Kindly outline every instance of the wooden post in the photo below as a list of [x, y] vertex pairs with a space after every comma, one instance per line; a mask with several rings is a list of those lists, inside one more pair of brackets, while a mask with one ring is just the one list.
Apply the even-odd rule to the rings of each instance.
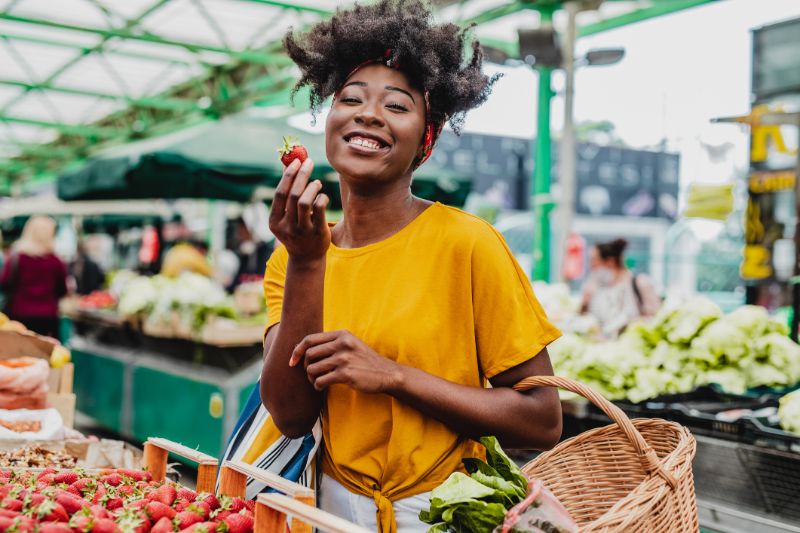
[[213, 494], [218, 463], [216, 458], [185, 446], [162, 438], [150, 438], [144, 445], [144, 464], [156, 481], [162, 481], [166, 478], [167, 460], [170, 452], [181, 456], [194, 462], [198, 463], [198, 477], [197, 484], [198, 492], [209, 492]]
[[[371, 533], [370, 531], [324, 511], [279, 494], [260, 494], [257, 499], [255, 519], [255, 533], [279, 533], [284, 531], [286, 516], [291, 515], [294, 520], [299, 520], [311, 527], [315, 527], [322, 531], [330, 533]], [[281, 514], [270, 514], [264, 509], [270, 508]], [[297, 533], [293, 526], [290, 533]]]
[[214, 494], [217, 474], [218, 469], [218, 465], [216, 461], [209, 463], [200, 463], [198, 466], [198, 470], [196, 486], [196, 490], [198, 493], [203, 492]]
[[164, 481], [166, 474], [168, 454], [168, 451], [151, 442], [146, 442], [144, 445], [144, 466], [151, 474], [154, 481]]
[[255, 510], [254, 525], [254, 533], [284, 533], [286, 530], [286, 515], [277, 510], [262, 504], [258, 503]]
[[220, 475], [220, 480], [219, 491], [220, 495], [224, 495], [234, 497], [244, 498], [246, 494], [246, 488], [247, 476], [243, 473], [231, 468], [227, 463], [223, 465]]

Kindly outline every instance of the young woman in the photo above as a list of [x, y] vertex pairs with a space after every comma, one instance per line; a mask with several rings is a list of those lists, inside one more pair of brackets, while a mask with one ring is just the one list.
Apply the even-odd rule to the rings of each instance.
[[45, 216], [33, 216], [26, 222], [20, 239], [16, 242], [4, 263], [0, 278], [0, 285], [8, 296], [7, 309], [11, 318], [22, 323], [28, 328], [40, 334], [58, 338], [58, 301], [67, 293], [67, 268], [54, 252], [56, 225], [54, 220]]
[[485, 101], [494, 80], [482, 75], [480, 45], [473, 43], [471, 60], [463, 62], [465, 35], [455, 24], [433, 25], [428, 7], [419, 0], [386, 0], [340, 12], [301, 36], [289, 32], [284, 44], [303, 74], [297, 87], [310, 86], [314, 108], [330, 95], [334, 98], [326, 124], [326, 152], [329, 163], [339, 172], [344, 216], [339, 223], [329, 226], [324, 215], [328, 201], [318, 181], [309, 181], [314, 162], [294, 162], [286, 168], [273, 202], [269, 226], [281, 244], [267, 263], [265, 289], [269, 312], [260, 395], [280, 431], [290, 437], [304, 436], [321, 416], [322, 428], [320, 507], [382, 533], [424, 531], [429, 527], [418, 520], [419, 511], [428, 507], [428, 492], [461, 467], [461, 459], [480, 453], [472, 439], [495, 434], [506, 447], [538, 449], [552, 448], [561, 434], [561, 412], [556, 390], [544, 388], [521, 394], [510, 387], [526, 376], [553, 374], [546, 348], [560, 333], [548, 322], [526, 278], [500, 235], [488, 224], [461, 211], [414, 197], [410, 190], [413, 171], [427, 159], [446, 120], [458, 131], [466, 111]]
[[603, 332], [609, 336], [615, 336], [635, 319], [654, 316], [658, 310], [661, 302], [650, 280], [645, 275], [634, 275], [624, 264], [624, 253], [628, 243], [623, 238], [597, 244], [590, 249], [590, 263], [591, 273], [583, 289], [583, 297], [582, 310], [591, 314], [596, 318]]

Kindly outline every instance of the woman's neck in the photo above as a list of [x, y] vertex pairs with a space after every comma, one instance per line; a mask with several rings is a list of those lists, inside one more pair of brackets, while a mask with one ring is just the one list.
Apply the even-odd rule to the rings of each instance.
[[364, 188], [351, 185], [345, 180], [340, 181], [344, 218], [333, 228], [332, 235], [333, 243], [340, 248], [357, 248], [383, 240], [398, 232], [412, 221], [431, 203], [417, 198], [411, 194], [410, 179], [386, 184], [386, 187], [374, 187]]

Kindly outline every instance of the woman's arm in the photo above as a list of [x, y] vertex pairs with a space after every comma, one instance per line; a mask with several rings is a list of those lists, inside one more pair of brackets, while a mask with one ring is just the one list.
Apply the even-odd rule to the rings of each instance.
[[261, 376], [261, 398], [281, 433], [291, 438], [298, 438], [310, 431], [318, 417], [322, 403], [322, 396], [309, 382], [304, 369], [289, 367], [289, 361], [293, 348], [306, 336], [322, 330], [323, 296], [326, 252], [330, 244], [330, 231], [324, 216], [328, 198], [320, 193], [321, 185], [320, 181], [308, 182], [313, 166], [310, 159], [301, 165], [296, 160], [286, 170], [276, 192], [270, 216], [270, 229], [286, 248], [289, 255], [284, 288], [281, 322], [269, 331], [265, 340], [264, 361]]
[[322, 391], [334, 384], [344, 384], [366, 393], [384, 393], [392, 396], [425, 414], [440, 421], [461, 435], [476, 438], [486, 435], [494, 435], [506, 446], [514, 448], [549, 449], [560, 439], [562, 425], [561, 411], [557, 391], [551, 388], [539, 388], [523, 393], [517, 392], [510, 388], [523, 378], [538, 375], [554, 375], [546, 348], [533, 358], [492, 378], [492, 389], [467, 386], [451, 382], [417, 369], [399, 364], [376, 353], [362, 341], [346, 331], [318, 333], [307, 337], [295, 348], [290, 364], [295, 365], [304, 360], [309, 380], [317, 391]]
[[643, 274], [638, 276], [634, 274], [634, 282], [638, 289], [642, 299], [641, 311], [642, 316], [647, 317], [655, 316], [661, 307], [661, 300], [650, 278]]

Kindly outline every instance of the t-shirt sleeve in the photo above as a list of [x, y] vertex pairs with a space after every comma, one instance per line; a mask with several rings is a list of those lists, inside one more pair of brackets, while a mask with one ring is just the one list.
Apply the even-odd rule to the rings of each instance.
[[491, 378], [532, 358], [561, 335], [560, 331], [550, 323], [533, 292], [531, 283], [513, 256], [501, 235], [490, 227], [476, 240], [471, 257], [472, 273], [473, 309], [479, 362], [483, 373], [487, 378]]
[[281, 321], [281, 317], [286, 273], [288, 257], [285, 247], [281, 246], [275, 249], [267, 263], [264, 278], [264, 293], [267, 310], [267, 324], [264, 332]]

